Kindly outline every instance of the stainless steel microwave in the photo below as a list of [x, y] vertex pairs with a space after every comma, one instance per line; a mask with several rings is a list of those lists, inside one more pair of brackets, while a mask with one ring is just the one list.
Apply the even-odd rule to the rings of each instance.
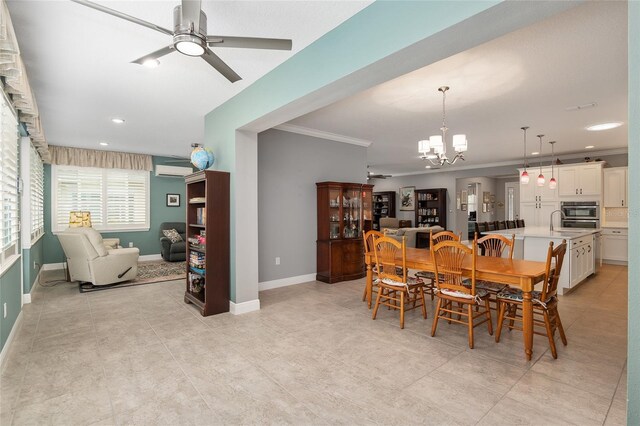
[[568, 202], [561, 202], [561, 208], [563, 215], [563, 219], [570, 220], [600, 220], [600, 209], [598, 201], [577, 201]]

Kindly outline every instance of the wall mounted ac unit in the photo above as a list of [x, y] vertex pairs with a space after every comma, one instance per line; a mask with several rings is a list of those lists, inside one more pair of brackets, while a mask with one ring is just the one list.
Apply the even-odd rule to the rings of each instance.
[[168, 166], [166, 165], [156, 165], [155, 172], [155, 176], [168, 177], [183, 177], [193, 173], [193, 169], [190, 167]]

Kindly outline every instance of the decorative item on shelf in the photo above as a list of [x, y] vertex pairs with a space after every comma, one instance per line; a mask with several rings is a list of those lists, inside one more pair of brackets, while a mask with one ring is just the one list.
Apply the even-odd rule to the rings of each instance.
[[169, 207], [179, 207], [180, 205], [180, 194], [166, 194], [166, 206]]
[[[541, 187], [544, 186], [545, 182], [545, 178], [542, 172], [542, 160], [540, 160], [539, 165], [540, 169], [539, 174], [537, 178], [537, 186]], [[540, 149], [539, 151], [541, 157], [542, 155], [542, 138], [544, 137], [543, 133], [536, 136], [539, 138]]]
[[550, 180], [549, 181], [549, 189], [553, 190], [557, 188], [557, 182], [554, 176], [554, 146], [556, 142], [557, 141], [550, 141], [549, 144], [551, 145], [552, 149], [552, 157], [551, 161], [552, 171], [552, 176]]
[[523, 130], [524, 136], [524, 150], [523, 165], [524, 169], [520, 177], [520, 183], [525, 185], [529, 183], [529, 176], [527, 170], [527, 156], [526, 139], [526, 135], [527, 129], [530, 127], [526, 126], [524, 126], [520, 129]]
[[206, 199], [205, 197], [192, 197], [189, 201], [190, 204], [195, 204], [204, 203]]
[[69, 218], [69, 228], [80, 227], [92, 227], [91, 217], [91, 213], [88, 211], [70, 211]]
[[209, 168], [213, 165], [215, 161], [215, 157], [213, 153], [207, 148], [205, 148], [198, 144], [191, 144], [194, 148], [191, 154], [190, 158], [192, 165], [202, 171]]
[[450, 88], [447, 86], [443, 86], [438, 89], [442, 94], [442, 120], [441, 135], [430, 136], [428, 140], [420, 140], [418, 143], [418, 150], [421, 155], [421, 159], [428, 160], [433, 166], [441, 166], [445, 164], [453, 164], [459, 159], [464, 161], [464, 157], [463, 153], [467, 151], [468, 147], [468, 143], [465, 134], [461, 134], [453, 135], [452, 145], [456, 155], [451, 160], [447, 157], [446, 150], [446, 137], [448, 129], [446, 126], [446, 111], [445, 107], [446, 93]]

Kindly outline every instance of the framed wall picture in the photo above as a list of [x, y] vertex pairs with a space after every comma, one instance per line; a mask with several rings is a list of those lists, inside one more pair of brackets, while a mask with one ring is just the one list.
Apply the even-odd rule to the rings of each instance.
[[490, 192], [486, 191], [484, 192], [483, 193], [483, 203], [489, 203], [490, 201]]
[[467, 204], [463, 204], [465, 203], [461, 204], [461, 210], [463, 211], [467, 211]]
[[400, 211], [413, 211], [415, 208], [415, 189], [414, 185], [409, 187], [404, 187], [400, 188]]
[[485, 213], [487, 212], [487, 203], [482, 203], [482, 212]]
[[166, 194], [166, 206], [169, 207], [179, 207], [180, 205], [180, 194]]
[[461, 193], [458, 191], [456, 194], [456, 207], [459, 211], [461, 208]]

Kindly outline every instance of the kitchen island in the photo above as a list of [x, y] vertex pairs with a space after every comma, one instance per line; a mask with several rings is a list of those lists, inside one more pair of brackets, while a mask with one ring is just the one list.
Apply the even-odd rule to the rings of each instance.
[[594, 236], [602, 230], [598, 229], [559, 228], [551, 232], [549, 228], [535, 227], [519, 228], [487, 232], [484, 234], [501, 234], [507, 236], [515, 235], [514, 257], [529, 260], [546, 261], [547, 252], [549, 243], [553, 241], [555, 247], [565, 240], [567, 241], [567, 251], [565, 255], [557, 291], [562, 294], [574, 288], [595, 272], [596, 262], [596, 251]]

